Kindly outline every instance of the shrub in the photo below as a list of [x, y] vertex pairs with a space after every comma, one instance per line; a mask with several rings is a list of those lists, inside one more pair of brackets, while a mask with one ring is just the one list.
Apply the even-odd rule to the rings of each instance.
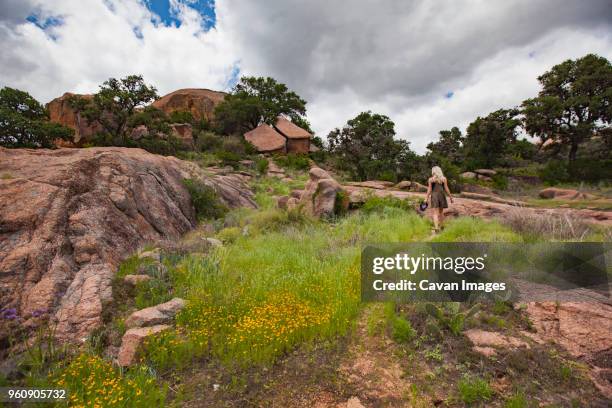
[[261, 174], [266, 174], [269, 166], [269, 161], [265, 158], [258, 158], [256, 161], [256, 167], [257, 171]]
[[178, 110], [180, 111], [174, 111], [169, 114], [169, 119], [171, 123], [192, 123], [194, 120], [193, 115], [188, 111], [184, 111]]
[[341, 190], [336, 193], [336, 198], [334, 204], [334, 214], [340, 216], [344, 215], [347, 213], [349, 205], [349, 195], [343, 190]]
[[391, 170], [385, 170], [380, 172], [377, 178], [380, 180], [384, 181], [397, 182], [397, 176], [395, 172]]
[[505, 175], [498, 173], [492, 177], [493, 181], [493, 187], [500, 190], [507, 190], [508, 186], [508, 179]]
[[230, 152], [238, 156], [244, 156], [246, 152], [246, 147], [244, 141], [239, 138], [235, 137], [227, 137], [223, 139], [221, 149], [226, 152]]
[[390, 196], [381, 197], [373, 195], [366, 199], [362, 207], [361, 208], [364, 213], [380, 212], [387, 208], [398, 208], [407, 211], [414, 209], [415, 203], [410, 200], [406, 199], [400, 199], [396, 197]]
[[223, 229], [217, 234], [217, 238], [221, 240], [222, 242], [227, 243], [232, 243], [236, 241], [242, 234], [242, 231], [240, 227], [228, 227]]
[[458, 384], [458, 388], [461, 400], [467, 404], [473, 404], [477, 402], [489, 400], [493, 394], [493, 391], [489, 384], [484, 379], [463, 377]]
[[310, 167], [310, 161], [307, 155], [299, 154], [288, 154], [286, 155], [275, 155], [274, 159], [276, 163], [283, 167], [298, 170], [308, 170]]
[[[178, 151], [182, 148], [182, 143], [176, 138], [170, 135], [168, 135], [166, 139], [162, 139], [158, 137], [149, 137], [141, 139], [137, 142], [129, 143], [127, 147], [139, 147], [152, 153], [163, 155], [176, 155]], [[121, 141], [116, 143], [113, 143], [113, 145], [121, 145]]]
[[602, 180], [612, 180], [612, 159], [594, 160], [590, 158], [585, 158], [583, 159], [577, 159], [569, 163], [567, 167], [567, 171], [571, 180], [575, 181], [596, 182]]
[[566, 182], [570, 180], [570, 176], [568, 170], [567, 164], [560, 160], [550, 160], [544, 167], [539, 170], [539, 176], [545, 184], [554, 185], [558, 184], [562, 182]]
[[201, 220], [213, 218], [221, 218], [227, 211], [227, 207], [221, 203], [215, 190], [211, 187], [198, 180], [192, 179], [184, 179], [183, 182], [190, 194], [197, 218]]
[[237, 167], [239, 162], [242, 158], [241, 156], [235, 153], [228, 151], [223, 150], [215, 153], [215, 155], [223, 164], [224, 165], [228, 165], [233, 167]]
[[269, 209], [254, 214], [250, 221], [251, 228], [260, 233], [278, 231], [289, 226], [297, 226], [304, 225], [311, 222], [310, 218], [298, 209], [294, 209], [287, 211], [276, 209]]
[[402, 317], [394, 316], [391, 320], [391, 324], [392, 336], [395, 341], [401, 343], [405, 343], [410, 341], [416, 336], [416, 332], [409, 321]]
[[521, 393], [517, 393], [507, 399], [504, 404], [504, 408], [527, 408], [528, 406], [528, 402], [525, 396]]
[[196, 151], [206, 152], [207, 151], [213, 151], [219, 149], [223, 144], [223, 139], [218, 135], [212, 132], [201, 132], [197, 134], [195, 142], [195, 147]]
[[[426, 303], [425, 308], [426, 312], [437, 321], [437, 323], [446, 327], [455, 335], [459, 335], [463, 329], [466, 321], [479, 311], [479, 305], [477, 304], [461, 313], [461, 303], [457, 302], [450, 302], [448, 303], [444, 303], [439, 307], [432, 303]], [[431, 325], [429, 330], [435, 332], [439, 331], [438, 326]]]

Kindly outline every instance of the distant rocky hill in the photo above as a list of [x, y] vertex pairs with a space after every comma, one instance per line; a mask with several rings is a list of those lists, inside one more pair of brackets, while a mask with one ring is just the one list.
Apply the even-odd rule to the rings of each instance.
[[50, 121], [64, 125], [75, 130], [73, 142], [76, 144], [82, 143], [87, 140], [89, 140], [98, 132], [102, 130], [102, 127], [98, 124], [89, 124], [86, 119], [76, 112], [70, 105], [69, 101], [72, 96], [79, 96], [90, 100], [94, 95], [79, 95], [67, 92], [60, 97], [54, 99], [47, 104], [47, 108], [49, 112]]
[[[190, 88], [177, 90], [166, 95], [151, 104], [153, 106], [163, 111], [167, 114], [177, 111], [183, 111], [190, 112], [195, 119], [199, 120], [203, 119], [209, 121], [213, 120], [215, 107], [224, 100], [226, 93], [207, 89], [202, 89]], [[69, 104], [69, 98], [76, 95], [88, 99], [92, 98], [92, 95], [78, 95], [67, 92], [60, 97], [54, 99], [47, 104], [51, 122], [59, 123], [69, 127], [75, 130], [74, 140], [74, 144], [81, 145], [90, 140], [97, 132], [102, 131], [101, 127], [95, 123], [89, 124], [86, 119], [76, 112], [72, 108]]]
[[102, 309], [112, 296], [111, 282], [119, 264], [124, 258], [148, 242], [177, 238], [197, 225], [189, 193], [181, 181], [185, 178], [196, 178], [216, 189], [223, 202], [230, 207], [243, 206], [256, 207], [251, 193], [240, 174], [204, 175], [195, 164], [174, 158], [155, 155], [140, 149], [109, 147], [81, 149], [0, 149], [0, 298], [0, 310], [14, 309], [25, 326], [33, 315], [47, 313], [57, 324], [57, 337], [70, 340], [82, 339], [101, 324]]
[[191, 113], [195, 119], [199, 120], [204, 119], [210, 122], [214, 117], [214, 108], [225, 99], [226, 93], [207, 89], [200, 89], [190, 88], [177, 90], [164, 96], [151, 104], [153, 106], [169, 114], [175, 111], [186, 111]]

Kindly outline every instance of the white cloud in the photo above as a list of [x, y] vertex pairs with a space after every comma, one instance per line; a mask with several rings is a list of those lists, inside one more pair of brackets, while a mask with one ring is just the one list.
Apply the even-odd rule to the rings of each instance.
[[[35, 25], [25, 21], [18, 25], [10, 26], [7, 22], [0, 20], [0, 39], [4, 40], [0, 54], [0, 84], [27, 90], [36, 97], [45, 102], [68, 91], [88, 93], [94, 92], [99, 84], [110, 77], [119, 77], [134, 73], [143, 74], [146, 81], [157, 86], [161, 94], [185, 87], [207, 87], [220, 90], [225, 87], [236, 59], [221, 33], [216, 28], [206, 32], [201, 31], [201, 16], [188, 8], [178, 8], [182, 23], [179, 28], [155, 24], [151, 21], [154, 16], [137, 0], [105, 1], [58, 0], [52, 4], [40, 2], [34, 4], [33, 10], [39, 10], [43, 16], [61, 16], [63, 24], [43, 31]], [[133, 32], [136, 27], [143, 34], [141, 39]]]
[[[587, 7], [579, 0], [512, 0], [501, 2], [470, 0], [440, 3], [423, 0], [405, 0], [336, 2], [327, 0], [300, 1], [296, 0], [216, 0], [216, 28], [202, 32], [202, 16], [172, 0], [173, 10], [183, 22], [179, 28], [152, 23], [153, 16], [138, 0], [57, 0], [53, 2], [5, 0], [7, 5], [0, 13], [0, 84], [25, 89], [44, 102], [67, 91], [92, 92], [107, 78], [139, 72], [163, 94], [182, 87], [204, 87], [224, 89], [238, 60], [242, 74], [274, 76], [307, 99], [309, 118], [316, 132], [323, 136], [361, 111], [371, 110], [389, 115], [396, 123], [398, 136], [409, 139], [417, 151], [422, 152], [429, 141], [436, 139], [439, 130], [459, 126], [463, 128], [478, 115], [484, 115], [498, 108], [515, 106], [538, 91], [537, 77], [556, 63], [592, 52], [612, 58], [612, 25], [608, 18], [609, 0], [592, 0]], [[34, 11], [42, 17], [61, 16], [63, 24], [44, 31], [23, 19]], [[455, 93], [451, 99], [445, 98], [448, 91]]]

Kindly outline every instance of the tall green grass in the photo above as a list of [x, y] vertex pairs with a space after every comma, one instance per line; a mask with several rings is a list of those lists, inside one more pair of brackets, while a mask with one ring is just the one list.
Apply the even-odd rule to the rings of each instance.
[[447, 220], [443, 231], [431, 239], [432, 242], [523, 242], [522, 236], [497, 221], [492, 220], [488, 221], [476, 218], [466, 217], [456, 218], [458, 219]]
[[[283, 353], [299, 343], [318, 338], [333, 337], [345, 333], [351, 326], [360, 304], [359, 289], [360, 247], [367, 242], [402, 242], [424, 240], [429, 234], [429, 224], [416, 214], [395, 208], [388, 208], [376, 214], [354, 214], [334, 224], [316, 221], [284, 223], [277, 220], [287, 216], [270, 210], [252, 214], [248, 221], [254, 226], [248, 235], [235, 237], [233, 243], [217, 250], [207, 258], [188, 256], [177, 264], [173, 273], [175, 292], [187, 298], [188, 306], [177, 318], [177, 332], [162, 335], [148, 345], [150, 360], [161, 369], [188, 363], [191, 359], [210, 354], [229, 364], [245, 365], [270, 363]], [[262, 217], [273, 227], [263, 228]]]

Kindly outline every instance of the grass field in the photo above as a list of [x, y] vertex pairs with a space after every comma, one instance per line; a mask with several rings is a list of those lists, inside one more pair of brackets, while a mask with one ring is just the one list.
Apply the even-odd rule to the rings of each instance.
[[[237, 209], [226, 214], [223, 222], [216, 221], [213, 235], [225, 244], [221, 247], [190, 253], [165, 252], [163, 262], [167, 270], [164, 274], [154, 273], [152, 280], [137, 287], [135, 293], [127, 293], [118, 288], [112, 317], [106, 325], [104, 339], [92, 336], [86, 349], [80, 355], [64, 354], [59, 362], [46, 363], [47, 370], [41, 369], [32, 374], [39, 383], [69, 388], [71, 396], [70, 406], [92, 406], [145, 407], [182, 404], [188, 383], [196, 381], [187, 373], [211, 367], [220, 372], [231, 373], [232, 392], [243, 392], [254, 372], [259, 376], [286, 366], [289, 356], [307, 349], [318, 350], [320, 344], [339, 344], [355, 336], [358, 317], [363, 309], [360, 300], [360, 250], [365, 243], [430, 241], [437, 242], [524, 242], [524, 236], [497, 222], [470, 218], [451, 219], [442, 233], [432, 237], [430, 221], [418, 215], [403, 204], [392, 200], [374, 199], [359, 210], [333, 220], [323, 221], [313, 219], [296, 211], [274, 209], [272, 195], [287, 194], [290, 188], [274, 179], [263, 179], [255, 187], [260, 210]], [[147, 340], [140, 362], [136, 367], [120, 371], [105, 355], [101, 343], [117, 344], [125, 330], [124, 320], [131, 308], [139, 309], [166, 301], [173, 297], [187, 299], [187, 307], [177, 315], [175, 328]], [[373, 336], [389, 336], [398, 346], [398, 353], [415, 353], [420, 344], [427, 344], [422, 356], [426, 361], [439, 362], [456, 358], [434, 344], [418, 325], [419, 314], [405, 310], [396, 313], [387, 308], [366, 331]], [[454, 398], [467, 404], [490, 401], [494, 393], [486, 381], [464, 370], [465, 377], [458, 383]], [[116, 288], [124, 275], [134, 273], [148, 260], [133, 256], [123, 263], [117, 276]], [[513, 319], [492, 314], [482, 324], [505, 328]], [[521, 406], [524, 396], [518, 392], [507, 406]], [[198, 230], [183, 239], [187, 241], [200, 234], [212, 234]], [[297, 179], [293, 187], [300, 187], [304, 181]], [[316, 351], [326, 357], [328, 351]], [[273, 381], [283, 382], [277, 375]], [[330, 365], [326, 372], [334, 372]]]

